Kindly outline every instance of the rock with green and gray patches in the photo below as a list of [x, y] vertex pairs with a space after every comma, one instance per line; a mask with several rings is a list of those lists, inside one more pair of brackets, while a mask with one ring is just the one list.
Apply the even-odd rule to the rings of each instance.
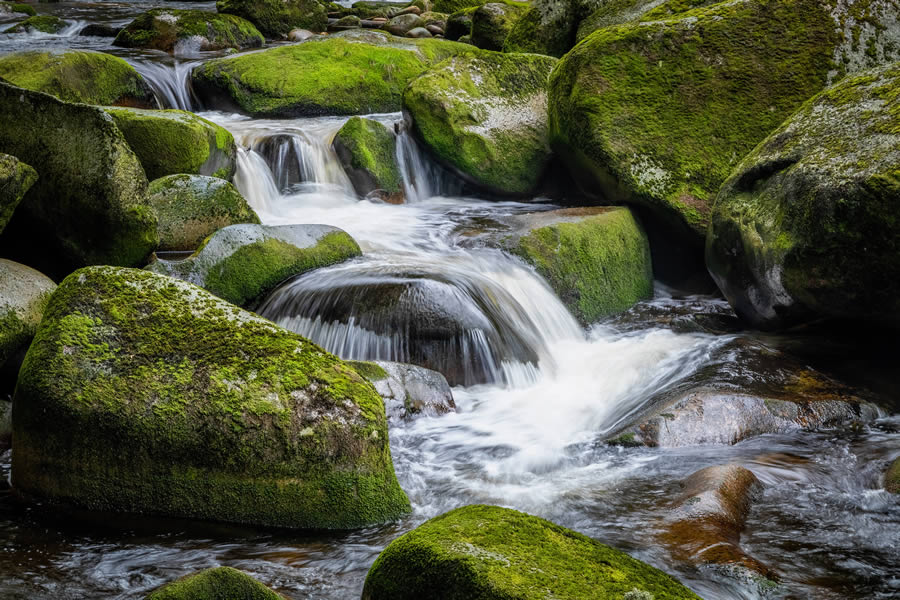
[[[4, 372], [8, 362], [17, 362], [15, 358], [27, 348], [40, 323], [50, 296], [56, 288], [56, 283], [41, 273], [24, 265], [4, 259], [0, 259], [0, 373]], [[6, 390], [0, 381], [0, 396], [13, 388]]]
[[434, 0], [432, 7], [432, 11], [450, 14], [469, 8], [476, 8], [486, 3], [485, 0]]
[[233, 14], [243, 18], [254, 24], [262, 34], [269, 38], [277, 39], [285, 37], [292, 29], [299, 28], [319, 32], [325, 31], [327, 24], [327, 11], [323, 3], [316, 0], [218, 0], [216, 7], [219, 13]]
[[156, 211], [159, 221], [160, 251], [181, 251], [197, 249], [206, 237], [226, 226], [245, 223], [260, 224], [259, 218], [236, 188], [230, 183], [219, 178], [194, 175], [181, 174], [167, 176], [151, 182], [149, 190], [151, 204]]
[[396, 480], [390, 454], [384, 405], [374, 388], [352, 368], [308, 340], [183, 281], [142, 270], [90, 266], [67, 276], [53, 295], [21, 369], [14, 399], [13, 432], [16, 445], [12, 486], [22, 498], [94, 510], [140, 513], [291, 528], [352, 529], [392, 520], [409, 511], [409, 502]]
[[338, 263], [362, 254], [358, 244], [345, 232], [335, 227], [324, 225], [296, 225], [270, 226], [245, 224], [228, 226], [217, 231], [189, 258], [179, 261], [158, 260], [147, 266], [148, 270], [189, 281], [236, 305], [244, 306], [260, 298], [285, 280], [311, 270]]
[[437, 372], [420, 366], [394, 362], [380, 361], [349, 361], [348, 363], [364, 377], [372, 383], [385, 402], [385, 408], [389, 421], [398, 422], [422, 415], [433, 417], [455, 411], [456, 407], [450, 386], [444, 376]]
[[501, 600], [535, 600], [549, 598], [569, 600], [628, 597], [638, 593], [657, 600], [699, 600], [698, 596], [670, 576], [626, 554], [576, 532], [542, 519], [513, 510], [495, 506], [469, 505], [438, 516], [393, 541], [379, 556], [369, 571], [362, 595], [363, 600], [409, 600], [423, 598]]
[[38, 178], [37, 173], [28, 165], [20, 161], [15, 157], [0, 153], [0, 232], [1, 234], [9, 221], [14, 211], [26, 193]]
[[126, 108], [105, 108], [124, 135], [129, 145], [140, 160], [148, 178], [152, 180], [171, 174], [195, 174], [230, 179], [235, 172], [237, 148], [232, 134], [224, 128], [208, 120], [186, 111], [178, 110], [146, 110]]
[[536, 55], [488, 53], [482, 52], [474, 55], [454, 57], [436, 66], [411, 83], [403, 95], [403, 109], [412, 119], [417, 135], [438, 159], [471, 183], [495, 193], [526, 196], [536, 190], [551, 156], [548, 140], [547, 115], [547, 79], [557, 59]]
[[900, 155], [900, 62], [885, 68], [850, 77], [817, 95], [767, 138], [738, 167], [717, 196], [707, 240], [707, 267], [738, 315], [755, 326], [766, 329], [781, 328], [828, 318], [870, 320], [900, 327]]
[[599, 4], [593, 12], [584, 18], [578, 23], [575, 41], [579, 42], [598, 29], [611, 26], [644, 21], [649, 22], [669, 19], [687, 11], [716, 3], [719, 0], [607, 0]]
[[32, 16], [36, 16], [36, 12], [32, 6], [23, 3], [7, 2], [0, 2], [0, 22], [14, 21]]
[[532, 265], [547, 281], [571, 312], [583, 323], [590, 324], [610, 315], [624, 311], [637, 302], [652, 297], [653, 281], [649, 244], [641, 225], [629, 209], [622, 207], [591, 207], [559, 210], [516, 216], [511, 219], [515, 232], [501, 242], [506, 248]]
[[30, 33], [37, 32], [49, 34], [60, 33], [67, 25], [66, 21], [54, 15], [37, 15], [28, 18], [3, 31], [3, 33], [11, 34], [16, 33]]
[[117, 46], [131, 48], [149, 48], [181, 55], [193, 54], [198, 51], [219, 50], [227, 48], [243, 49], [261, 47], [266, 40], [252, 23], [240, 17], [229, 14], [220, 14], [198, 10], [183, 10], [162, 8], [147, 11], [139, 16], [118, 33], [113, 43]]
[[194, 89], [206, 105], [226, 108], [255, 116], [284, 117], [363, 114], [400, 111], [402, 92], [409, 82], [426, 70], [429, 66], [453, 55], [474, 52], [470, 46], [444, 40], [397, 38], [385, 33], [371, 30], [352, 30], [322, 38], [245, 55], [208, 61], [191, 72]]
[[884, 486], [887, 491], [896, 494], [900, 494], [900, 457], [893, 460], [885, 474]]
[[396, 156], [396, 137], [386, 126], [377, 121], [352, 116], [336, 134], [332, 144], [333, 148], [359, 196], [364, 197], [374, 195], [381, 199], [394, 203], [403, 203], [403, 191], [402, 178]]
[[142, 265], [158, 244], [157, 219], [146, 198], [148, 183], [141, 165], [110, 116], [99, 108], [63, 102], [49, 95], [30, 91], [0, 82], [0, 148], [32, 166], [41, 175], [20, 204], [3, 233], [5, 253], [12, 258], [23, 257], [52, 276], [66, 274], [75, 268], [89, 264]]
[[495, 2], [487, 3], [477, 8], [472, 15], [472, 26], [471, 35], [472, 43], [482, 49], [498, 51], [502, 50], [506, 39], [517, 21], [529, 7], [528, 3], [511, 1], [505, 3]]
[[472, 27], [472, 18], [475, 8], [469, 8], [455, 12], [448, 17], [445, 32], [446, 39], [455, 41], [465, 36], [470, 36]]
[[82, 50], [60, 51], [27, 51], [8, 54], [0, 57], [0, 77], [17, 86], [53, 95], [65, 101], [99, 105], [119, 105], [151, 108], [156, 107], [157, 103], [149, 86], [139, 73], [123, 59], [105, 53]]
[[144, 600], [285, 600], [283, 597], [245, 573], [230, 567], [215, 567], [187, 576], [165, 585], [150, 593]]
[[577, 21], [571, 6], [566, 10], [544, 10], [537, 6], [532, 6], [523, 12], [515, 21], [503, 42], [502, 48], [504, 52], [535, 53], [559, 57], [563, 56], [574, 44], [574, 31]]
[[[690, 10], [666, 19], [623, 24], [596, 30], [563, 58], [550, 81], [550, 140], [583, 188], [609, 204], [632, 203], [647, 206], [685, 238], [699, 244], [705, 235], [715, 195], [741, 159], [808, 99], [844, 72], [892, 60], [900, 54], [900, 0], [860, 0], [851, 4], [840, 0], [738, 0]], [[854, 18], [867, 13], [864, 24]]]

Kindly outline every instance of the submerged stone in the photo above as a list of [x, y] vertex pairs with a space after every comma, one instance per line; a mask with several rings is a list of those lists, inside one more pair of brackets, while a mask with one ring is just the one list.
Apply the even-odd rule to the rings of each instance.
[[254, 24], [265, 36], [276, 39], [285, 36], [293, 29], [299, 28], [319, 32], [325, 31], [327, 24], [327, 12], [325, 6], [316, 0], [217, 0], [216, 7], [218, 12], [236, 15], [245, 19]]
[[38, 178], [37, 173], [31, 167], [12, 156], [0, 153], [0, 234], [12, 216], [14, 211], [26, 193]]
[[56, 288], [56, 284], [43, 274], [29, 267], [15, 262], [0, 258], [0, 398], [13, 389], [19, 365], [40, 323], [51, 294]]
[[230, 567], [215, 567], [179, 579], [163, 586], [150, 593], [144, 600], [285, 600], [283, 597], [245, 573]]
[[359, 196], [364, 198], [374, 195], [383, 200], [394, 203], [403, 203], [403, 191], [402, 178], [396, 155], [396, 137], [387, 127], [378, 121], [352, 116], [335, 135], [332, 145], [344, 170]]
[[162, 8], [150, 10], [140, 15], [119, 32], [113, 43], [117, 46], [131, 48], [146, 48], [181, 54], [190, 54], [200, 51], [219, 50], [227, 48], [242, 49], [260, 47], [266, 42], [262, 35], [249, 21], [237, 16], [197, 10], [185, 10]]

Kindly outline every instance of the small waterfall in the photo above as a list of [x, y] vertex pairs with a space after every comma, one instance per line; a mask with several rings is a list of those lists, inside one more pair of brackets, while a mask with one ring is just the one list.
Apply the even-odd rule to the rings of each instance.
[[398, 127], [397, 137], [396, 156], [403, 181], [403, 185], [407, 203], [413, 203], [437, 196], [457, 196], [461, 194], [463, 187], [462, 182], [456, 177], [435, 163], [420, 147], [408, 129], [405, 123], [401, 122]]
[[197, 105], [190, 83], [190, 75], [193, 68], [199, 63], [198, 61], [174, 62], [174, 64], [167, 64], [142, 60], [133, 60], [129, 62], [137, 70], [149, 85], [161, 107], [168, 109], [177, 109], [189, 111], [193, 111]]
[[255, 211], [267, 213], [271, 211], [271, 202], [280, 195], [279, 189], [264, 159], [255, 152], [238, 147], [237, 156], [237, 167], [233, 182], [237, 188]]
[[282, 133], [257, 137], [246, 141], [265, 161], [269, 167], [279, 190], [286, 192], [292, 188], [302, 184], [335, 188], [342, 193], [354, 194], [352, 184], [340, 165], [331, 147], [330, 138], [311, 136], [303, 132], [296, 133]]

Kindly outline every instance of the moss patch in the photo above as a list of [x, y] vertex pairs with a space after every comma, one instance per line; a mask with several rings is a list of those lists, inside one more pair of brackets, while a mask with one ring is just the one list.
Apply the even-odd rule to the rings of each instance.
[[36, 16], [36, 12], [33, 7], [27, 4], [10, 2], [0, 2], [0, 15], [7, 15], [10, 13], [14, 13], [23, 14], [29, 16]]
[[174, 582], [165, 585], [149, 594], [144, 600], [284, 600], [284, 597], [276, 593], [248, 575], [236, 569], [228, 567], [217, 567], [184, 577]]
[[403, 187], [402, 178], [396, 156], [396, 138], [386, 126], [374, 120], [352, 116], [335, 135], [333, 146], [343, 166], [359, 195], [364, 197], [376, 191], [387, 200], [402, 200]]
[[307, 29], [316, 32], [325, 31], [327, 24], [327, 12], [325, 6], [316, 0], [220, 0], [215, 4], [219, 13], [233, 14], [248, 20], [252, 23], [266, 36], [272, 38], [283, 37], [295, 28]]
[[36, 16], [32, 16], [3, 31], [3, 33], [17, 33], [40, 32], [50, 34], [58, 33], [66, 27], [66, 22], [57, 16], [49, 15], [40, 15]]
[[2, 232], [22, 198], [38, 177], [34, 169], [12, 156], [0, 153], [0, 234]]
[[382, 380], [388, 377], [388, 373], [380, 366], [374, 362], [364, 361], [347, 361], [347, 364], [352, 367], [366, 379], [373, 382]]
[[896, 494], [900, 494], [900, 457], [897, 457], [890, 465], [885, 475], [885, 489], [890, 492]]
[[262, 46], [265, 41], [261, 33], [248, 21], [240, 17], [229, 14], [220, 14], [197, 10], [153, 9], [142, 14], [120, 31], [113, 43], [118, 46], [132, 48], [150, 48], [168, 52], [175, 50], [177, 42], [186, 41], [197, 41], [200, 50], [218, 50], [226, 48], [244, 49]]

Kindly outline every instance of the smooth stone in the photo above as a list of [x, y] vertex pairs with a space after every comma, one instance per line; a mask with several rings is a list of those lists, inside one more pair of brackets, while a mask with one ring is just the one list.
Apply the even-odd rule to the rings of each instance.
[[419, 416], [435, 417], [450, 412], [455, 412], [456, 408], [451, 389], [445, 377], [436, 371], [415, 365], [383, 361], [348, 361], [362, 376], [372, 383], [385, 402], [385, 407], [389, 421], [397, 422]]

